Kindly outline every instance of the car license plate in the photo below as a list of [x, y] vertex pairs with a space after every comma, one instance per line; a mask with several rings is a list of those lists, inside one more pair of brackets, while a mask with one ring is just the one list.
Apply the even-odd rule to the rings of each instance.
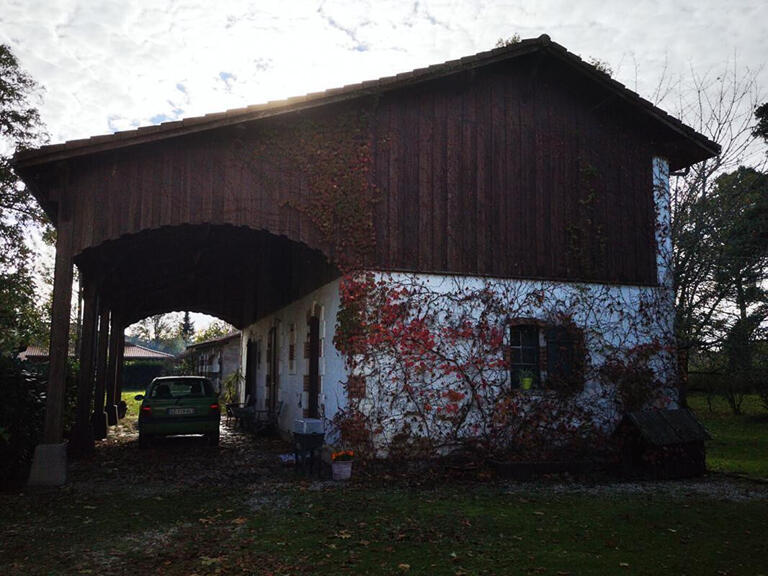
[[171, 415], [187, 415], [194, 414], [194, 408], [169, 408], [168, 410], [168, 414]]

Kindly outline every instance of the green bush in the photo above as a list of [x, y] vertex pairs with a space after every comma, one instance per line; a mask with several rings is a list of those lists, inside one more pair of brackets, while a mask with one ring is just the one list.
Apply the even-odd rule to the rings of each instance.
[[[0, 355], [0, 438], [0, 490], [17, 486], [26, 481], [35, 447], [42, 438], [47, 384], [48, 365], [35, 365], [21, 362], [14, 358]], [[70, 361], [66, 378], [65, 403], [63, 409], [62, 419], [65, 432], [71, 427], [75, 416], [76, 399], [77, 363]]]
[[760, 368], [755, 375], [755, 388], [760, 397], [762, 405], [765, 410], [768, 410], [768, 369], [764, 368]]
[[717, 397], [721, 397], [727, 404], [734, 415], [740, 415], [744, 412], [742, 406], [746, 396], [757, 393], [760, 397], [764, 406], [768, 411], [768, 370], [762, 367], [754, 367], [748, 370], [728, 370], [721, 367], [719, 372], [715, 370], [691, 372], [688, 378], [688, 388], [690, 392], [700, 392], [705, 395], [709, 412], [713, 410], [712, 405]]
[[239, 368], [223, 380], [220, 393], [220, 401], [227, 403], [234, 403], [237, 399], [238, 391], [241, 384], [244, 380], [244, 378]]
[[45, 402], [45, 378], [24, 369], [19, 361], [0, 355], [0, 394], [3, 400], [0, 404], [0, 487], [7, 488], [16, 485], [25, 480], [34, 449], [38, 442], [41, 434]]
[[169, 362], [154, 360], [136, 360], [125, 363], [123, 373], [123, 389], [128, 390], [145, 390], [148, 385], [154, 378], [169, 374], [172, 368]]

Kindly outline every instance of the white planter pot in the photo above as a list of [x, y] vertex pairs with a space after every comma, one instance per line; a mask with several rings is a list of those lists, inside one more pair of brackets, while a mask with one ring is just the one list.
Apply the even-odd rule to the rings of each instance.
[[353, 461], [337, 461], [332, 463], [332, 476], [333, 480], [339, 481], [344, 480], [349, 480], [351, 476], [352, 467]]

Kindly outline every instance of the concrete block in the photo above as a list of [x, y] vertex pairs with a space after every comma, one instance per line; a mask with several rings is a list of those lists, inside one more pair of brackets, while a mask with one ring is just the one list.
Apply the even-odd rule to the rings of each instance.
[[109, 426], [113, 426], [117, 425], [118, 421], [118, 409], [117, 405], [107, 405], [106, 407], [107, 421]]
[[28, 481], [28, 486], [62, 486], [66, 481], [67, 453], [66, 443], [58, 444], [39, 444], [35, 449]]
[[94, 438], [99, 440], [107, 438], [107, 414], [104, 410], [100, 412], [94, 412], [92, 415], [92, 422]]

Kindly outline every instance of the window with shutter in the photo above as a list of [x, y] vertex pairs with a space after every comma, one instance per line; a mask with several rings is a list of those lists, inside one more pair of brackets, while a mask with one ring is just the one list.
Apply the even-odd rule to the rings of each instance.
[[521, 377], [532, 376], [534, 387], [539, 386], [554, 390], [576, 390], [582, 386], [582, 347], [579, 333], [571, 327], [563, 326], [544, 326], [534, 320], [527, 323], [518, 321], [509, 328], [509, 347], [508, 351], [511, 385], [515, 387], [521, 387]]
[[534, 382], [538, 382], [540, 378], [539, 361], [539, 330], [537, 326], [525, 325], [510, 326], [510, 365], [512, 386], [520, 387], [520, 375], [529, 372], [533, 375]]

